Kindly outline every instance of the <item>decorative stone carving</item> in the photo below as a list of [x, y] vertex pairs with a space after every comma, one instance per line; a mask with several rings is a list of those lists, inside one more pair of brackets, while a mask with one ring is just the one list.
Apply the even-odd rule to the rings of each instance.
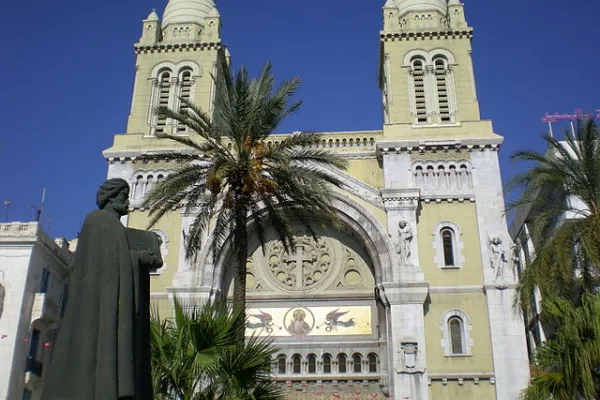
[[267, 254], [268, 270], [275, 278], [279, 285], [288, 290], [299, 291], [314, 288], [330, 274], [332, 265], [332, 247], [327, 238], [319, 238], [315, 239], [304, 231], [301, 230], [296, 233], [296, 241], [294, 250], [290, 253], [286, 252], [283, 246], [280, 242], [274, 242], [268, 248]]
[[411, 248], [411, 244], [414, 236], [412, 228], [408, 224], [404, 219], [399, 222], [398, 236], [399, 234], [399, 241], [397, 247], [397, 253], [400, 254], [401, 265], [410, 265]]
[[494, 283], [500, 283], [504, 280], [505, 268], [506, 264], [509, 263], [509, 259], [501, 238], [497, 236], [490, 239], [488, 236], [488, 244], [490, 260], [490, 265], [494, 273]]
[[416, 343], [403, 343], [402, 348], [404, 355], [404, 361], [405, 367], [410, 369], [415, 368], [417, 361], [417, 357], [418, 347]]
[[414, 342], [402, 342], [400, 348], [400, 354], [401, 352], [400, 363], [396, 367], [396, 373], [406, 373], [411, 374], [415, 373], [424, 372], [424, 368], [421, 367], [419, 357], [419, 347], [418, 343]]

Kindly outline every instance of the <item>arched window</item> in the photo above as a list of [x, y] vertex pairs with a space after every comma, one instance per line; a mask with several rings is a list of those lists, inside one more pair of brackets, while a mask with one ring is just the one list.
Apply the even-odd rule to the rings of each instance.
[[[184, 101], [191, 101], [192, 79], [192, 74], [191, 70], [187, 69], [180, 74], [180, 84], [178, 97], [180, 98], [180, 111], [184, 111], [188, 110], [188, 106], [186, 105]], [[177, 128], [177, 132], [186, 132], [186, 127], [180, 124]]]
[[465, 263], [465, 257], [463, 253], [464, 245], [462, 241], [462, 235], [460, 227], [453, 222], [444, 219], [436, 224], [432, 233], [434, 238], [433, 243], [433, 247], [435, 250], [435, 261], [438, 267], [442, 269], [453, 269], [462, 268]]
[[431, 190], [436, 188], [435, 177], [435, 171], [433, 166], [429, 165], [426, 170], [426, 188]]
[[166, 234], [163, 230], [159, 229], [152, 229], [151, 231], [159, 236], [161, 240], [160, 250], [161, 252], [161, 256], [163, 260], [163, 264], [161, 268], [156, 270], [151, 270], [149, 271], [151, 275], [159, 275], [163, 273], [168, 267], [167, 263], [168, 257], [169, 240]]
[[455, 266], [454, 241], [454, 232], [449, 228], [444, 228], [441, 233], [443, 250], [444, 262], [444, 266]]
[[286, 372], [286, 359], [285, 355], [279, 355], [277, 359], [277, 369], [279, 374], [285, 374]]
[[356, 373], [361, 373], [362, 371], [362, 358], [360, 354], [355, 354], [353, 357], [353, 372]]
[[146, 195], [150, 193], [152, 190], [154, 186], [154, 179], [153, 175], [149, 175], [147, 179], [147, 181], [145, 193]]
[[441, 122], [446, 123], [451, 122], [448, 89], [447, 75], [448, 71], [446, 59], [440, 56], [434, 60], [434, 71], [435, 75], [438, 100], [438, 106]]
[[448, 187], [448, 185], [445, 168], [442, 164], [438, 168], [438, 188], [441, 188]]
[[293, 356], [292, 361], [292, 372], [295, 374], [300, 374], [301, 372], [301, 368], [302, 360], [300, 355], [297, 354]]
[[420, 188], [424, 186], [424, 179], [423, 167], [419, 165], [415, 169], [415, 182], [416, 186]]
[[316, 373], [316, 356], [311, 354], [312, 355], [309, 355], [307, 360], [308, 362], [308, 373]]
[[412, 75], [414, 90], [414, 102], [416, 110], [416, 123], [427, 123], [426, 91], [425, 84], [425, 61], [420, 58], [414, 58], [412, 61]]
[[472, 347], [474, 343], [470, 335], [471, 327], [471, 323], [469, 317], [464, 311], [457, 309], [445, 311], [440, 321], [440, 327], [442, 331], [443, 339], [441, 342], [444, 350], [444, 355], [448, 357], [467, 357], [472, 355]]
[[469, 171], [466, 165], [465, 166], [464, 164], [460, 166], [460, 184], [461, 188], [469, 188], [472, 186], [469, 174]]
[[[167, 70], [159, 74], [158, 85], [158, 100], [156, 104], [159, 107], [169, 107], [169, 102], [171, 87], [171, 72]], [[156, 127], [156, 133], [164, 133], [166, 125], [166, 118], [163, 116], [157, 116]]]
[[345, 354], [341, 354], [339, 355], [338, 356], [338, 373], [346, 373], [347, 371], [347, 358]]
[[368, 357], [369, 373], [375, 373], [377, 372], [377, 368], [378, 362], [377, 355], [370, 353]]
[[327, 354], [323, 356], [323, 373], [329, 374], [330, 372], [331, 374], [332, 357], [328, 354]]
[[139, 175], [136, 179], [135, 185], [134, 196], [133, 198], [136, 200], [139, 200], [143, 198], [144, 192], [144, 179], [142, 175]]
[[454, 355], [459, 355], [464, 354], [464, 349], [463, 326], [463, 321], [458, 317], [451, 317], [448, 322], [450, 337], [451, 353]]

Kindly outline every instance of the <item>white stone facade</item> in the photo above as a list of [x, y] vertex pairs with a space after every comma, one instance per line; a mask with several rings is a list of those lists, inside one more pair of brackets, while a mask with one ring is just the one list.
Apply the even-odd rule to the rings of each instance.
[[37, 222], [26, 223], [0, 223], [0, 361], [0, 400], [12, 400], [24, 398], [39, 399], [43, 388], [44, 366], [48, 364], [67, 298], [68, 266], [73, 259], [65, 240], [54, 242], [42, 231], [40, 226]]

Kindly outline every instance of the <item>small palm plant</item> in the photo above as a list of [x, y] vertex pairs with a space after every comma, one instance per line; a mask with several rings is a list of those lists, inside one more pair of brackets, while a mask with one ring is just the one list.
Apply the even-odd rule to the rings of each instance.
[[592, 293], [598, 284], [600, 275], [600, 194], [600, 131], [594, 121], [586, 121], [574, 135], [567, 132], [565, 141], [560, 141], [550, 136], [544, 137], [549, 149], [546, 155], [535, 151], [519, 151], [511, 157], [518, 161], [533, 163], [533, 167], [509, 181], [509, 188], [522, 188], [523, 192], [521, 199], [509, 205], [509, 209], [525, 206], [531, 207], [533, 218], [528, 222], [533, 228], [531, 234], [536, 247], [535, 257], [527, 266], [520, 278], [515, 305], [529, 313], [534, 303], [534, 290], [539, 289], [543, 298], [553, 298], [576, 299], [585, 293]]
[[570, 400], [579, 399], [590, 400], [597, 399], [600, 394], [600, 381], [599, 377], [600, 357], [600, 297], [594, 295], [584, 294], [580, 306], [575, 306], [571, 301], [559, 298], [555, 299], [544, 299], [543, 304], [544, 316], [552, 325], [557, 326], [557, 331], [548, 341], [536, 349], [534, 360], [535, 371], [530, 385], [522, 394], [522, 400]]
[[276, 350], [268, 339], [251, 337], [243, 343], [238, 340], [239, 334], [244, 332], [246, 321], [243, 312], [232, 310], [223, 302], [206, 305], [200, 308], [183, 306], [175, 300], [175, 319], [162, 319], [155, 313], [151, 318], [151, 348], [153, 387], [156, 400], [219, 400], [223, 399], [250, 400], [277, 400], [281, 398], [281, 392], [270, 377], [271, 358]]
[[167, 152], [162, 155], [179, 161], [179, 168], [153, 189], [146, 198], [145, 204], [150, 210], [152, 225], [175, 207], [185, 207], [197, 213], [187, 239], [187, 256], [192, 257], [199, 252], [204, 234], [211, 225], [213, 253], [217, 258], [225, 241], [232, 232], [234, 255], [233, 271], [234, 281], [234, 306], [245, 310], [246, 296], [246, 265], [248, 249], [248, 227], [252, 224], [260, 241], [264, 245], [266, 226], [274, 228], [285, 249], [290, 249], [293, 242], [292, 220], [300, 221], [311, 233], [310, 221], [336, 221], [336, 215], [331, 205], [333, 187], [341, 187], [341, 182], [327, 170], [346, 168], [346, 162], [339, 155], [320, 149], [321, 135], [313, 133], [295, 134], [281, 138], [276, 144], [268, 145], [267, 141], [284, 119], [297, 111], [302, 103], [291, 103], [291, 99], [300, 84], [298, 78], [283, 82], [276, 90], [270, 64], [266, 65], [258, 77], [252, 80], [244, 67], [234, 77], [229, 66], [223, 62], [216, 79], [217, 97], [214, 117], [198, 107], [183, 100], [185, 107], [178, 111], [159, 107], [158, 114], [188, 127], [189, 136], [159, 134], [160, 138], [181, 144], [186, 151]]

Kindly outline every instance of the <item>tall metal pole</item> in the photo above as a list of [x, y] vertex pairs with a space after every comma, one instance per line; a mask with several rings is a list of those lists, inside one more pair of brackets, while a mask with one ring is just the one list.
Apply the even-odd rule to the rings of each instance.
[[7, 200], [5, 202], [4, 200], [5, 212], [5, 222], [8, 222], [9, 212], [9, 208], [11, 204], [11, 202]]

